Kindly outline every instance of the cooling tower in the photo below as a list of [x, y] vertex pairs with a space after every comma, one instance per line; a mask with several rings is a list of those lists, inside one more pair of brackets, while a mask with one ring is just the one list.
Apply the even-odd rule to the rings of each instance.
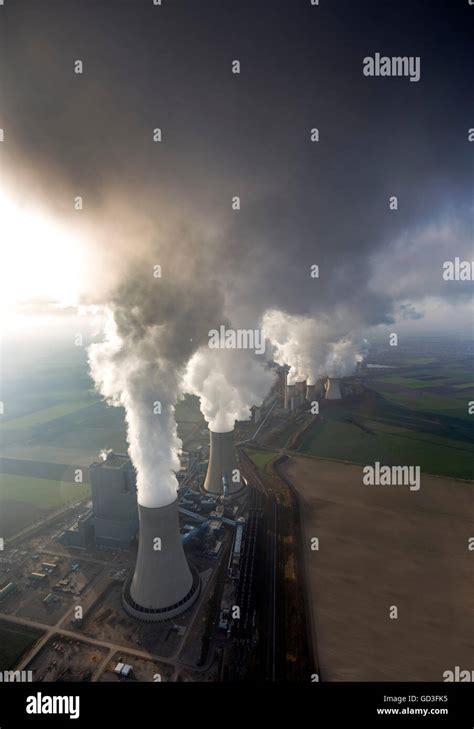
[[337, 400], [342, 399], [342, 396], [340, 388], [340, 379], [336, 378], [328, 378], [326, 386], [326, 392], [325, 399], [330, 400]]
[[296, 390], [302, 397], [304, 399], [307, 387], [306, 380], [295, 382]]
[[291, 385], [287, 384], [285, 392], [285, 409], [289, 410], [293, 410], [296, 405], [296, 385]]
[[207, 472], [203, 488], [212, 495], [220, 495], [224, 494], [224, 484], [226, 485], [227, 495], [234, 495], [242, 490], [243, 486], [239, 471], [238, 480], [232, 480], [238, 476], [234, 472], [238, 469], [235, 456], [234, 435], [234, 431], [226, 432], [214, 432], [210, 429], [210, 454]]
[[200, 584], [198, 573], [191, 571], [183, 550], [178, 519], [178, 499], [163, 507], [150, 508], [139, 505], [139, 520], [140, 524], [138, 554], [133, 577], [125, 583], [123, 593], [123, 602], [126, 612], [134, 618], [147, 622], [157, 622], [176, 616], [188, 609], [198, 597]]
[[307, 385], [306, 390], [305, 399], [310, 402], [316, 399], [316, 385], [312, 384], [314, 385]]

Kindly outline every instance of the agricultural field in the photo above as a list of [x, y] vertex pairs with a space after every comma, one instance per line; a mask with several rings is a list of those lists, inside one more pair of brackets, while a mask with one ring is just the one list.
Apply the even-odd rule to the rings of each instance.
[[88, 484], [77, 484], [73, 482], [66, 482], [2, 473], [0, 477], [0, 533], [3, 538], [9, 538], [22, 529], [45, 516], [50, 512], [87, 497], [90, 493], [90, 488]]
[[273, 451], [266, 450], [253, 448], [246, 448], [245, 451], [260, 471], [263, 473], [268, 463], [278, 455], [277, 452]]
[[392, 369], [371, 370], [363, 396], [345, 399], [340, 402], [322, 404], [320, 417], [303, 439], [298, 450], [305, 454], [363, 464], [378, 461], [391, 465], [407, 464], [420, 465], [422, 472], [466, 479], [474, 479], [474, 429], [473, 416], [468, 413], [468, 403], [474, 400], [474, 388], [472, 384], [472, 359], [462, 357], [451, 362], [433, 363], [422, 362], [418, 364]]
[[[303, 517], [306, 577], [322, 681], [441, 681], [447, 666], [471, 665], [474, 642], [472, 579], [472, 560], [467, 545], [473, 531], [472, 484], [448, 478], [423, 475], [419, 492], [400, 486], [365, 486], [362, 480], [362, 468], [356, 465], [294, 455], [277, 468], [299, 494]], [[389, 605], [398, 605], [398, 620], [389, 620]], [[308, 546], [315, 534], [319, 540], [319, 550], [313, 553]]]
[[11, 670], [17, 665], [21, 658], [34, 644], [41, 636], [41, 632], [32, 628], [13, 624], [6, 621], [0, 621], [0, 670]]

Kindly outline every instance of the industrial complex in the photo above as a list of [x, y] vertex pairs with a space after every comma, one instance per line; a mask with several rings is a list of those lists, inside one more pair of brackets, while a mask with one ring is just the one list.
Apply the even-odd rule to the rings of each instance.
[[[254, 408], [252, 419], [229, 432], [201, 431], [181, 454], [177, 497], [168, 504], [151, 508], [138, 503], [135, 471], [129, 456], [106, 448], [88, 468], [91, 497], [6, 543], [0, 557], [0, 620], [30, 628], [38, 638], [20, 661], [19, 668], [33, 671], [38, 680], [132, 680], [135, 675], [150, 681], [157, 671], [164, 680], [244, 680], [250, 677], [272, 680], [277, 672], [285, 672], [284, 650], [276, 645], [277, 616], [274, 601], [267, 599], [278, 588], [277, 531], [274, 499], [245, 450], [246, 445], [289, 426], [304, 429], [313, 400], [343, 389], [333, 382], [327, 387], [324, 379], [308, 387], [306, 383], [287, 384], [287, 368], [278, 368], [275, 385], [260, 408]], [[305, 625], [305, 616], [300, 614], [299, 628]], [[74, 658], [66, 647], [74, 645]], [[306, 660], [313, 662], [309, 648]]]
[[[370, 436], [370, 431], [352, 412], [374, 399], [368, 383], [372, 371], [361, 364], [352, 376], [288, 383], [288, 367], [275, 367], [275, 383], [260, 407], [253, 407], [251, 419], [226, 432], [214, 432], [198, 421], [185, 432], [175, 499], [155, 507], [139, 504], [136, 472], [128, 455], [105, 449], [89, 464], [87, 497], [49, 515], [5, 541], [0, 556], [0, 629], [24, 635], [25, 646], [9, 667], [30, 672], [36, 681], [238, 681], [307, 681], [309, 676], [330, 676], [332, 656], [327, 632], [317, 635], [316, 608], [327, 603], [335, 587], [315, 602], [319, 579], [335, 580], [342, 595], [346, 583], [339, 585], [337, 559], [341, 546], [331, 553], [336, 562], [335, 573], [327, 553], [308, 550], [316, 535], [324, 536], [324, 519], [336, 521], [326, 538], [333, 539], [344, 512], [337, 516], [337, 495], [341, 489], [368, 498], [357, 485], [358, 466], [318, 460], [318, 481], [326, 490], [329, 507], [322, 513], [314, 485], [314, 460], [294, 458], [301, 444], [332, 422], [347, 423]], [[358, 668], [352, 658], [352, 675], [371, 678], [369, 659]], [[351, 500], [351, 509], [365, 511]], [[349, 473], [354, 485], [346, 483]]]

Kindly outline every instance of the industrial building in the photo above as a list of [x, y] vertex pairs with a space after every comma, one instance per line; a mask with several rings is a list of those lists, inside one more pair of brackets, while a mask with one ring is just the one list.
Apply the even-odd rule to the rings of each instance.
[[92, 511], [88, 510], [86, 513], [80, 516], [60, 534], [59, 541], [66, 546], [82, 548], [85, 548], [92, 543], [94, 536], [94, 517]]
[[117, 673], [116, 674], [127, 678], [130, 677], [133, 671], [133, 667], [129, 664], [126, 664], [122, 662], [118, 662], [120, 663], [117, 663], [114, 669], [114, 673]]
[[208, 466], [203, 488], [208, 493], [216, 496], [221, 495], [229, 497], [234, 497], [241, 494], [245, 486], [237, 466], [234, 441], [234, 431], [224, 432], [215, 432], [210, 430], [210, 453]]
[[47, 574], [43, 572], [32, 572], [29, 577], [31, 583], [39, 583], [45, 581], [47, 578]]
[[7, 583], [4, 587], [0, 589], [0, 602], [4, 600], [5, 598], [16, 590], [16, 584], [12, 582]]
[[138, 515], [135, 471], [128, 456], [109, 451], [103, 454], [103, 459], [90, 465], [90, 480], [91, 484], [94, 538], [97, 544], [110, 547], [127, 547], [136, 536], [138, 532]]
[[42, 567], [45, 572], [53, 572], [57, 569], [57, 565], [56, 563], [48, 562], [42, 562]]

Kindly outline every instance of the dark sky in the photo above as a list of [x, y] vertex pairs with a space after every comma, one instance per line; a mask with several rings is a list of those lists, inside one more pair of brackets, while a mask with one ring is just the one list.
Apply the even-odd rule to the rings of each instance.
[[[270, 307], [316, 317], [340, 310], [347, 328], [372, 325], [402, 316], [444, 329], [456, 304], [459, 329], [465, 327], [470, 283], [442, 281], [442, 262], [455, 257], [472, 258], [472, 184], [474, 143], [467, 142], [468, 129], [473, 126], [473, 44], [474, 8], [465, 1], [321, 0], [317, 8], [305, 0], [163, 0], [160, 8], [150, 0], [6, 0], [0, 11], [0, 125], [5, 129], [0, 186], [7, 193], [37, 198], [57, 217], [72, 222], [71, 198], [83, 194], [90, 250], [118, 269], [114, 285], [127, 287], [126, 276], [135, 280], [143, 260], [156, 260], [185, 268], [188, 276], [199, 276], [210, 291], [221, 289], [228, 317], [248, 326]], [[376, 54], [421, 57], [421, 80], [415, 84], [407, 78], [366, 78], [362, 72], [363, 57]], [[86, 293], [90, 301], [106, 297], [99, 276]], [[307, 273], [314, 262], [321, 267], [317, 286]], [[163, 129], [162, 144], [152, 143], [153, 127]], [[242, 210], [231, 211], [232, 196], [241, 195]], [[399, 197], [399, 211], [387, 209], [390, 195]], [[72, 72], [75, 59], [85, 62], [82, 76]], [[319, 128], [320, 143], [310, 143], [310, 128]], [[241, 61], [241, 75], [230, 73], [233, 59]], [[431, 301], [440, 302], [434, 315]]]

